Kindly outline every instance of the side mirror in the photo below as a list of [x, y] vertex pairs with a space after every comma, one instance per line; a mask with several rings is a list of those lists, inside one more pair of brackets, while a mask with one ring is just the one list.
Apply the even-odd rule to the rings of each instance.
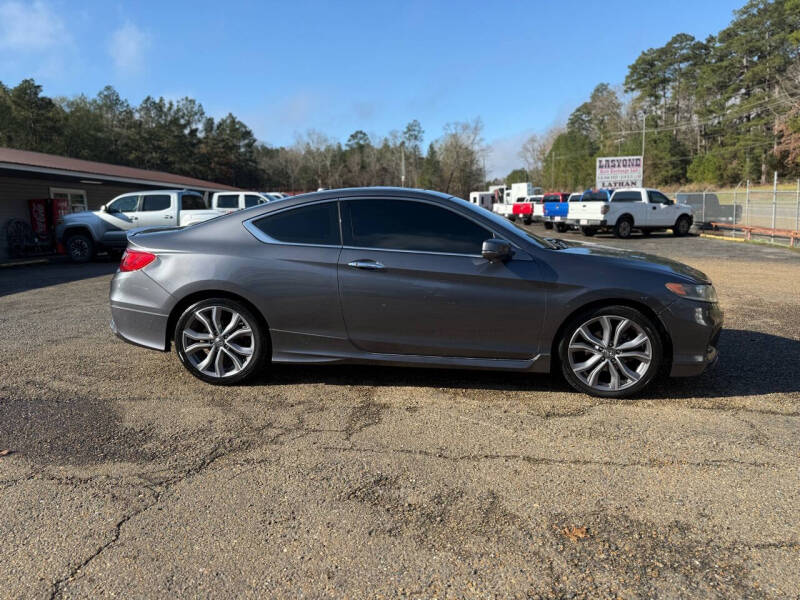
[[100, 206], [99, 209], [100, 212], [107, 212], [107, 206], [104, 204]]
[[512, 255], [512, 248], [510, 243], [501, 239], [492, 238], [483, 242], [482, 247], [482, 257], [491, 262], [495, 262], [500, 261], [504, 262], [510, 259]]

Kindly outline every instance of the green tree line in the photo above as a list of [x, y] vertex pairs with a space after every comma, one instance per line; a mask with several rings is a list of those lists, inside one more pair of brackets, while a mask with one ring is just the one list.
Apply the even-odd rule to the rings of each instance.
[[644, 150], [645, 183], [654, 186], [699, 182], [714, 184], [732, 184], [748, 179], [764, 183], [775, 169], [781, 177], [800, 177], [800, 0], [751, 0], [735, 13], [728, 27], [702, 41], [682, 32], [674, 36], [662, 47], [646, 49], [630, 66], [621, 90], [603, 82], [595, 87], [589, 98], [570, 115], [566, 123], [541, 136], [531, 136], [519, 153], [532, 180], [545, 186], [573, 190], [594, 185], [597, 156], [638, 155]]
[[300, 190], [353, 186], [398, 185], [425, 187], [464, 196], [481, 186], [485, 177], [482, 166], [485, 150], [480, 119], [448, 124], [440, 136], [424, 147], [424, 132], [420, 123], [414, 119], [402, 130], [374, 139], [361, 129], [352, 133], [344, 144], [314, 130], [298, 135], [294, 144], [286, 147], [271, 147], [257, 141], [252, 131], [232, 114], [217, 120], [205, 114], [202, 104], [188, 97], [177, 101], [148, 97], [134, 107], [109, 86], [101, 90], [96, 97], [49, 98], [35, 81], [27, 78], [12, 88], [0, 83], [0, 146], [62, 155], [70, 157], [175, 173], [251, 189]]

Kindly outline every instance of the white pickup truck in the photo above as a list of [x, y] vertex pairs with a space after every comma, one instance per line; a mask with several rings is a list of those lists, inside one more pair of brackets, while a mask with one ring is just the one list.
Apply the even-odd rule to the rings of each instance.
[[264, 193], [250, 192], [217, 192], [212, 195], [211, 204], [212, 208], [225, 213], [227, 213], [277, 200]]
[[96, 211], [87, 211], [65, 215], [58, 223], [55, 231], [57, 240], [63, 244], [69, 257], [76, 262], [87, 262], [100, 250], [124, 249], [127, 244], [127, 232], [132, 229], [144, 227], [183, 227], [219, 216], [221, 211], [208, 208], [204, 197], [196, 192], [185, 190], [154, 190], [129, 193], [118, 196]]
[[663, 231], [671, 228], [675, 236], [682, 236], [687, 234], [693, 222], [693, 211], [690, 206], [676, 203], [664, 194], [654, 189], [638, 188], [615, 189], [609, 198], [605, 189], [594, 192], [588, 191], [584, 193], [580, 201], [570, 202], [567, 223], [579, 227], [584, 235], [591, 236], [600, 231], [612, 231], [615, 236], [621, 238], [628, 238], [634, 229], [638, 230], [644, 235], [648, 235], [653, 231]]

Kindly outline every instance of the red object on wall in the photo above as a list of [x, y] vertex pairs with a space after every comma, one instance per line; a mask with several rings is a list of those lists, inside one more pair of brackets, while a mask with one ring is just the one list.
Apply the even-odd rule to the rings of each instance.
[[55, 198], [50, 200], [51, 206], [50, 227], [53, 229], [61, 218], [70, 212], [69, 202], [67, 198]]
[[48, 216], [48, 199], [32, 199], [28, 201], [31, 219], [31, 226], [35, 235], [41, 238], [49, 237], [50, 227]]

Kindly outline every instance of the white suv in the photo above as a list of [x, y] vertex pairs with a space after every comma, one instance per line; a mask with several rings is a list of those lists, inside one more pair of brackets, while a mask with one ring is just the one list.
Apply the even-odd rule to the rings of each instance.
[[580, 201], [570, 203], [567, 222], [580, 228], [584, 235], [590, 236], [601, 230], [611, 230], [616, 237], [628, 238], [635, 228], [647, 236], [650, 232], [671, 229], [676, 236], [682, 236], [687, 234], [693, 222], [693, 211], [690, 205], [676, 203], [658, 190], [642, 188], [622, 188], [614, 191], [609, 200], [605, 200], [603, 195], [587, 191]]

